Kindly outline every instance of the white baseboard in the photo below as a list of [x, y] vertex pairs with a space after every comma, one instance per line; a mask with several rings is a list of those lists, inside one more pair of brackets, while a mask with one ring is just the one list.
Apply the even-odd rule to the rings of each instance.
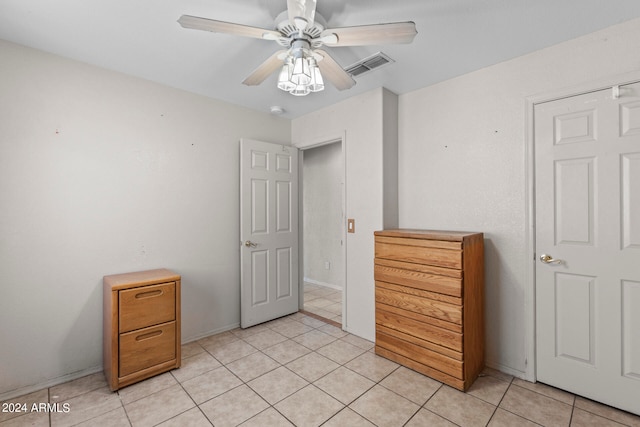
[[343, 290], [341, 286], [333, 284], [323, 282], [312, 279], [306, 278], [303, 279], [303, 281], [315, 285], [331, 288], [333, 289], [342, 291]]
[[199, 340], [217, 334], [238, 328], [240, 325], [238, 322], [233, 324], [229, 325], [206, 332], [188, 337], [182, 337], [181, 344], [185, 344]]
[[[96, 366], [94, 367], [78, 371], [58, 377], [32, 385], [22, 387], [2, 393], [0, 395], [0, 401], [3, 401], [11, 399], [61, 384], [86, 376], [94, 374], [103, 371], [103, 366]], [[181, 340], [181, 344], [186, 344], [213, 335], [235, 329], [239, 327], [239, 323], [234, 324], [219, 328], [200, 334], [184, 338]]]
[[486, 361], [485, 366], [499, 371], [513, 376], [520, 379], [527, 380], [526, 376], [526, 372], [514, 369], [496, 362]]
[[39, 383], [14, 389], [0, 394], [0, 401], [8, 400], [54, 386], [71, 381], [76, 379], [103, 371], [103, 365], [94, 367], [78, 371], [58, 377]]

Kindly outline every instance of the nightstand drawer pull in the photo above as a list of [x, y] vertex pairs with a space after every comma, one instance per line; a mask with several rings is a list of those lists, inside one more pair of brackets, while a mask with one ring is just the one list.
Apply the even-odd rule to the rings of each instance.
[[162, 330], [158, 330], [156, 331], [140, 335], [136, 337], [136, 341], [140, 341], [156, 337], [162, 335], [163, 331]]
[[160, 290], [152, 290], [154, 291], [143, 292], [136, 294], [135, 297], [137, 299], [153, 297], [162, 295], [164, 291]]

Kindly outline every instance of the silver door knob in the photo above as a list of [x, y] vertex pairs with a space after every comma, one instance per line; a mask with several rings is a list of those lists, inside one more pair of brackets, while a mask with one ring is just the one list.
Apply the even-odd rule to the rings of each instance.
[[252, 242], [249, 240], [248, 240], [244, 242], [244, 245], [247, 247], [253, 247], [251, 248], [257, 247], [257, 243]]
[[563, 262], [564, 261], [559, 259], [555, 259], [550, 255], [546, 254], [542, 254], [540, 257], [540, 261], [546, 264], [562, 264]]

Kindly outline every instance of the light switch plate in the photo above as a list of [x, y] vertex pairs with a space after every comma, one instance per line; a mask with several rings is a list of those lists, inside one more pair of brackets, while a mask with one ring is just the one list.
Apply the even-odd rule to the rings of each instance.
[[348, 219], [348, 223], [347, 232], [350, 233], [355, 233], [355, 219]]

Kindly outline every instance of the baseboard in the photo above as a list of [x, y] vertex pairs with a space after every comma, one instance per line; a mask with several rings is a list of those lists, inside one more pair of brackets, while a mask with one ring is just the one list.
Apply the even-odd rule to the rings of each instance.
[[513, 376], [520, 379], [527, 380], [526, 376], [526, 372], [521, 371], [501, 364], [496, 362], [486, 361], [485, 366], [496, 370]]
[[11, 390], [0, 394], [0, 401], [4, 401], [38, 391], [44, 389], [62, 384], [76, 379], [103, 371], [103, 365], [98, 366], [78, 371], [58, 377], [39, 383]]
[[343, 290], [341, 286], [333, 284], [323, 282], [307, 278], [304, 278], [303, 281], [311, 284], [330, 288], [341, 291]]
[[[19, 388], [2, 393], [0, 393], [0, 401], [4, 401], [35, 392], [44, 389], [56, 386], [76, 379], [103, 371], [103, 365], [98, 366], [78, 371], [58, 377], [39, 383]], [[239, 327], [239, 323], [234, 324], [219, 328], [200, 334], [183, 338], [181, 344], [186, 344], [213, 335], [228, 331]]]
[[204, 333], [182, 338], [181, 343], [182, 345], [199, 340], [204, 338], [231, 330], [241, 327], [239, 323], [236, 323], [219, 328], [214, 329]]

